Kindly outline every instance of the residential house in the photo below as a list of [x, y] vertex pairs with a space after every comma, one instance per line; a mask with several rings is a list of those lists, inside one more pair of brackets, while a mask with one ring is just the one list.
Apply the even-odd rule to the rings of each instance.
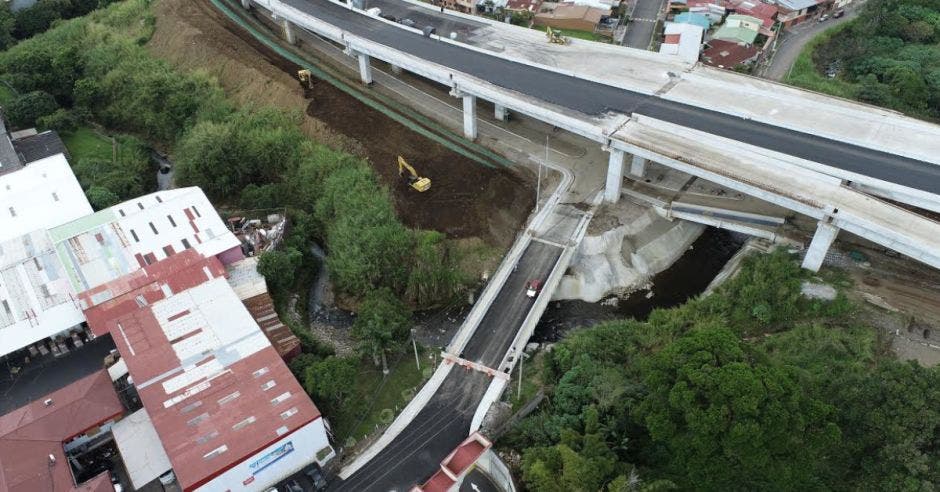
[[505, 10], [515, 12], [525, 12], [538, 13], [542, 3], [542, 0], [508, 0], [504, 8]]
[[734, 11], [735, 14], [744, 15], [759, 19], [761, 20], [760, 34], [770, 37], [774, 36], [773, 27], [776, 21], [776, 17], [779, 9], [774, 5], [757, 0], [730, 0], [729, 9]]
[[777, 20], [781, 23], [783, 28], [788, 28], [805, 20], [813, 14], [817, 9], [817, 0], [776, 0], [776, 4], [778, 8]]
[[675, 16], [672, 22], [679, 24], [690, 24], [699, 26], [706, 32], [710, 29], [712, 22], [710, 18], [703, 14], [690, 12], [683, 12]]
[[748, 63], [756, 59], [760, 52], [759, 47], [752, 45], [743, 45], [736, 42], [717, 39], [713, 39], [707, 43], [707, 47], [702, 54], [702, 59], [704, 63], [715, 67], [732, 69], [737, 66], [743, 64]]
[[731, 41], [746, 45], [753, 45], [756, 39], [762, 24], [762, 20], [750, 16], [738, 15], [729, 15], [725, 22], [712, 36], [713, 39]]
[[550, 11], [537, 14], [534, 18], [535, 25], [542, 26], [549, 26], [553, 28], [575, 30], [593, 32], [602, 19], [608, 16], [608, 11], [596, 8], [576, 5], [569, 2], [558, 3], [554, 9]]
[[698, 61], [701, 44], [705, 30], [700, 25], [682, 23], [666, 22], [664, 31], [665, 37], [660, 46], [660, 53], [678, 56], [682, 60], [688, 63], [694, 64]]

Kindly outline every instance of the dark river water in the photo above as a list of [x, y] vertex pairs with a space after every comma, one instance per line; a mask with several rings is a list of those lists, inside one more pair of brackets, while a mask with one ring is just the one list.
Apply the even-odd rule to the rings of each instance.
[[670, 268], [654, 277], [651, 297], [647, 297], [651, 290], [642, 290], [635, 292], [625, 299], [619, 299], [616, 305], [603, 302], [591, 303], [580, 301], [558, 301], [550, 303], [535, 330], [531, 342], [555, 342], [573, 329], [592, 326], [607, 320], [634, 318], [644, 321], [653, 309], [673, 307], [701, 293], [729, 260], [742, 246], [747, 239], [745, 235], [709, 227], [683, 256]]

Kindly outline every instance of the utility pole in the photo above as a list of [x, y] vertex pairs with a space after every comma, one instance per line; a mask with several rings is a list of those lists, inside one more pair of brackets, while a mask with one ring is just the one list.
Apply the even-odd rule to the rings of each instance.
[[416, 346], [415, 333], [415, 329], [411, 328], [412, 339], [415, 358], [416, 362], [417, 369], [420, 373], [420, 364], [418, 356], [418, 352]]

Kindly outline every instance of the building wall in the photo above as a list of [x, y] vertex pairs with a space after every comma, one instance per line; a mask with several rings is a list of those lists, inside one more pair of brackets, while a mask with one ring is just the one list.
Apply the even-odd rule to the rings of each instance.
[[[234, 491], [262, 491], [291, 474], [316, 461], [322, 465], [336, 455], [328, 441], [322, 418], [317, 419], [239, 463], [199, 488], [194, 490], [201, 492]], [[329, 454], [321, 460], [316, 459], [317, 453], [324, 448], [329, 448]]]

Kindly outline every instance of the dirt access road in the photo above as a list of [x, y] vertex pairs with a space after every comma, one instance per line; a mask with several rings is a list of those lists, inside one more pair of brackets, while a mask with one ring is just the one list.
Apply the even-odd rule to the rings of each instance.
[[[148, 46], [151, 52], [184, 70], [203, 70], [216, 77], [228, 94], [241, 104], [271, 105], [290, 110], [304, 110], [302, 130], [314, 140], [368, 159], [383, 183], [387, 185], [393, 197], [398, 215], [407, 226], [441, 231], [453, 238], [479, 238], [492, 245], [507, 247], [534, 205], [532, 180], [497, 164], [487, 167], [415, 132], [323, 81], [305, 95], [296, 78], [297, 66], [283, 59], [219, 12], [206, 0], [161, 0], [153, 5], [157, 20], [155, 33]], [[432, 190], [421, 194], [404, 185], [398, 176], [396, 159], [399, 154], [408, 158], [421, 174], [432, 179]]]

